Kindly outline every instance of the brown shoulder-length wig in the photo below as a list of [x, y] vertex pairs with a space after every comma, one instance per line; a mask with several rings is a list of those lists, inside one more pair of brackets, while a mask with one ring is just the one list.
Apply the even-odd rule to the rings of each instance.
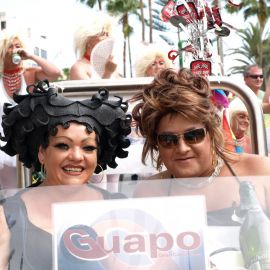
[[211, 91], [209, 81], [205, 78], [192, 74], [190, 70], [184, 68], [177, 71], [170, 69], [165, 69], [154, 79], [152, 83], [143, 90], [135, 95], [130, 102], [136, 102], [132, 114], [134, 120], [136, 124], [136, 129], [145, 139], [142, 156], [142, 161], [145, 165], [147, 155], [150, 154], [152, 162], [158, 169], [162, 163], [159, 155], [156, 131], [160, 121], [165, 115], [172, 114], [170, 115], [179, 114], [186, 119], [200, 122], [206, 127], [210, 137], [215, 154], [228, 161], [230, 160], [230, 155], [224, 146], [224, 140], [221, 128], [221, 120], [217, 114], [214, 106], [211, 100]]

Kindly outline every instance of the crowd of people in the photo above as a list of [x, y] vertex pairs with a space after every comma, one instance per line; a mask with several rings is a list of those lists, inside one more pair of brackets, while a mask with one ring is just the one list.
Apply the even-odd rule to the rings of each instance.
[[[0, 116], [2, 117], [4, 103], [16, 104], [13, 99], [13, 94], [26, 94], [32, 92], [32, 86], [39, 81], [46, 79], [52, 82], [58, 79], [62, 72], [51, 62], [30, 52], [22, 35], [16, 32], [2, 31], [0, 39], [0, 71], [2, 84], [0, 96]], [[114, 29], [116, 21], [110, 15], [97, 13], [96, 15], [83, 21], [78, 27], [74, 34], [74, 45], [75, 53], [78, 58], [75, 63], [71, 66], [69, 80], [85, 80], [107, 78], [121, 78], [117, 63], [113, 58]], [[222, 125], [225, 136], [225, 148], [237, 152], [253, 153], [250, 135], [250, 130], [249, 116], [246, 108], [242, 100], [236, 96], [231, 96], [228, 92], [218, 89], [212, 89], [211, 95], [216, 111], [222, 120]], [[170, 68], [177, 71], [177, 69], [168, 57], [168, 49], [162, 44], [152, 44], [142, 43], [140, 49], [140, 54], [137, 55], [134, 67], [137, 77], [156, 77], [162, 70]], [[264, 80], [264, 76], [262, 68], [257, 65], [251, 65], [246, 67], [243, 73], [243, 78], [245, 83], [254, 93], [262, 105], [265, 121], [266, 130], [269, 131], [270, 125], [270, 118], [268, 114], [270, 111], [270, 106], [268, 101], [270, 89], [266, 93], [261, 90]], [[2, 187], [8, 187], [12, 186], [11, 181], [8, 181], [8, 176], [12, 179], [16, 179], [16, 159], [0, 151], [0, 182]], [[96, 64], [92, 61], [94, 56], [93, 51], [100, 45], [99, 50], [110, 51], [103, 60], [103, 70], [100, 63]], [[20, 57], [19, 62], [14, 62], [14, 54]], [[0, 140], [1, 146], [5, 144], [4, 140]], [[2, 133], [2, 127], [0, 127], [0, 132]]]
[[[13, 94], [25, 94], [32, 91], [30, 86], [44, 79], [51, 81], [57, 80], [61, 74], [60, 69], [56, 67], [53, 63], [30, 52], [22, 35], [16, 32], [2, 31], [0, 39], [0, 71], [2, 84], [0, 96], [0, 116], [3, 116], [3, 107], [4, 103], [8, 102], [14, 105]], [[83, 21], [78, 27], [74, 34], [74, 45], [75, 53], [78, 58], [75, 63], [71, 66], [69, 80], [85, 80], [107, 78], [121, 78], [117, 63], [113, 58], [114, 29], [116, 21], [110, 15], [97, 13], [96, 15]], [[225, 144], [227, 149], [237, 152], [253, 153], [250, 135], [250, 126], [248, 112], [242, 100], [236, 96], [231, 96], [228, 92], [218, 89], [212, 89], [212, 100], [219, 115], [222, 120], [222, 124], [225, 136]], [[162, 44], [150, 44], [144, 43], [140, 45], [140, 53], [136, 57], [134, 67], [137, 77], [154, 77], [163, 70], [168, 68], [177, 69], [168, 57], [168, 48]], [[270, 134], [269, 130], [270, 126], [270, 118], [268, 114], [270, 112], [269, 99], [269, 90], [265, 92], [261, 90], [264, 80], [264, 75], [261, 67], [255, 64], [246, 67], [243, 73], [243, 78], [245, 83], [254, 93], [262, 105], [265, 120], [266, 132]], [[16, 158], [7, 155], [1, 151], [0, 158], [0, 182], [2, 187], [9, 187], [15, 184], [7, 180], [7, 175], [16, 180]], [[101, 64], [95, 65], [92, 58], [96, 56], [92, 52], [99, 46], [99, 50], [110, 51], [103, 60], [103, 69], [97, 71]], [[14, 63], [13, 58], [15, 54], [19, 56], [20, 61]], [[1, 140], [1, 145], [6, 144]], [[108, 41], [107, 46], [104, 42]]]

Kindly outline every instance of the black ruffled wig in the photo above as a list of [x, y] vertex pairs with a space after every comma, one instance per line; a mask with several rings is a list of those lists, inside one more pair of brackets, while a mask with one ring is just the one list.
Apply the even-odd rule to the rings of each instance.
[[[14, 95], [14, 99], [17, 105], [13, 106], [7, 103], [4, 104], [4, 114], [2, 118], [2, 124], [4, 135], [1, 139], [7, 143], [0, 149], [12, 156], [18, 154], [20, 160], [26, 167], [30, 168], [34, 167], [35, 171], [40, 171], [40, 164], [38, 158], [38, 152], [39, 146], [47, 147], [48, 143], [49, 135], [53, 135], [56, 131], [56, 125], [62, 125], [67, 128], [70, 122], [76, 122], [85, 125], [89, 132], [96, 131], [98, 142], [98, 163], [104, 170], [108, 166], [112, 168], [118, 167], [115, 161], [116, 157], [123, 158], [127, 157], [128, 152], [122, 149], [127, 148], [130, 144], [129, 140], [125, 137], [131, 132], [130, 124], [131, 120], [131, 116], [126, 114], [128, 108], [128, 104], [122, 101], [122, 97], [115, 97], [118, 99], [109, 100], [109, 93], [107, 89], [99, 89], [98, 93], [92, 96], [92, 98], [79, 101], [70, 100], [62, 95], [57, 93], [57, 89], [51, 87], [47, 81], [42, 81], [33, 87], [33, 92], [26, 95]], [[99, 173], [101, 169], [98, 165], [95, 170], [95, 173]]]

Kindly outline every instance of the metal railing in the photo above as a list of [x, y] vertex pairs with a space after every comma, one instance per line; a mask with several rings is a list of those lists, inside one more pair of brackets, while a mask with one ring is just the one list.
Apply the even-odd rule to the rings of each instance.
[[[262, 108], [256, 95], [245, 85], [238, 85], [231, 77], [209, 77], [210, 83], [212, 89], [220, 89], [228, 91], [238, 95], [241, 100], [245, 103], [250, 117], [250, 129], [253, 153], [260, 155], [266, 156], [268, 152], [267, 149], [266, 136]], [[63, 95], [72, 99], [78, 99], [78, 100], [86, 98], [90, 96], [101, 88], [105, 88], [109, 90], [112, 95], [117, 95], [121, 96], [125, 99], [129, 99], [136, 93], [141, 90], [153, 80], [152, 76], [143, 78], [133, 78], [129, 79], [125, 78], [117, 79], [107, 79], [88, 81], [84, 80], [66, 81], [58, 82], [54, 84], [60, 88], [59, 93], [63, 94]], [[23, 187], [28, 184], [30, 184], [30, 174], [28, 169], [25, 169], [18, 161], [18, 171], [19, 187]]]

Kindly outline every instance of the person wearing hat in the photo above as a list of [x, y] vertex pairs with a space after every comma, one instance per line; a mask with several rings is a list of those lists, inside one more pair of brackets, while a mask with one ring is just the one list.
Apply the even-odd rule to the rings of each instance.
[[[4, 141], [7, 143], [0, 149], [11, 156], [17, 155], [24, 166], [32, 169], [35, 182], [28, 188], [20, 190], [16, 194], [1, 201], [0, 208], [0, 269], [34, 269], [45, 270], [52, 269], [52, 241], [54, 233], [52, 204], [61, 202], [99, 200], [114, 198], [116, 194], [111, 193], [95, 186], [90, 183], [94, 173], [98, 173], [109, 167], [113, 168], [117, 167], [116, 158], [126, 158], [129, 153], [125, 150], [130, 144], [127, 136], [130, 132], [131, 115], [126, 114], [128, 106], [120, 97], [109, 100], [109, 92], [105, 89], [101, 89], [90, 98], [78, 101], [69, 99], [57, 93], [57, 89], [49, 86], [48, 82], [40, 82], [34, 88], [33, 92], [26, 95], [15, 95], [14, 99], [18, 105], [5, 104], [3, 120]], [[98, 263], [88, 262], [88, 269], [105, 269]], [[62, 269], [76, 269], [77, 267], [72, 259]], [[121, 194], [116, 195], [119, 199]]]

